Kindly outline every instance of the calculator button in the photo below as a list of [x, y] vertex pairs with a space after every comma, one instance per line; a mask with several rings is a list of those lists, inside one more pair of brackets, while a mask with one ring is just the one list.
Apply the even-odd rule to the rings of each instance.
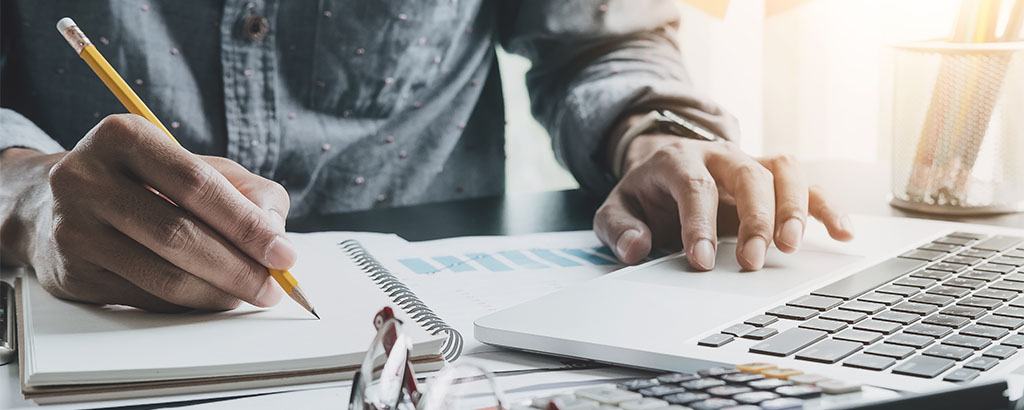
[[825, 337], [828, 333], [820, 331], [798, 328], [791, 328], [765, 341], [759, 343], [750, 348], [750, 352], [779, 356], [787, 356]]
[[792, 306], [813, 309], [821, 311], [825, 311], [840, 305], [843, 301], [843, 299], [823, 296], [811, 295], [807, 295], [787, 303], [787, 305]]
[[758, 315], [746, 320], [744, 323], [755, 326], [762, 327], [772, 324], [778, 321], [777, 317], [769, 315]]
[[897, 359], [903, 359], [912, 355], [915, 349], [907, 346], [902, 346], [885, 343], [880, 343], [872, 346], [865, 350], [865, 353], [868, 353], [881, 356], [891, 357]]
[[659, 381], [656, 379], [636, 379], [634, 380], [630, 380], [619, 384], [618, 387], [628, 390], [636, 391], [642, 389], [648, 388], [659, 385]]
[[[841, 310], [831, 310], [820, 315], [819, 318], [823, 319], [840, 321], [848, 323], [855, 323], [867, 317], [865, 313]], [[1023, 297], [1021, 301], [1024, 301]]]
[[980, 370], [984, 371], [990, 369], [995, 366], [999, 363], [998, 359], [991, 357], [979, 357], [968, 361], [964, 365], [964, 367], [969, 368]]
[[847, 329], [833, 336], [835, 339], [856, 342], [864, 344], [870, 344], [882, 338], [882, 334], [873, 332], [851, 329]]
[[719, 347], [728, 343], [734, 340], [734, 336], [723, 334], [712, 334], [698, 341], [698, 345], [704, 346], [715, 347]]
[[821, 389], [812, 385], [796, 385], [794, 386], [785, 386], [775, 389], [776, 393], [786, 397], [791, 397], [803, 399], [812, 399], [821, 396]]
[[714, 387], [721, 386], [727, 384], [723, 381], [718, 379], [712, 378], [704, 378], [681, 383], [680, 386], [692, 391], [695, 390], [705, 390]]
[[915, 314], [901, 312], [889, 311], [879, 313], [873, 316], [873, 319], [898, 323], [905, 325], [908, 325], [913, 323], [920, 319], [920, 316]]
[[792, 385], [793, 383], [786, 380], [778, 379], [762, 379], [764, 380], [759, 380], [748, 383], [748, 386], [758, 390], [773, 390], [779, 387], [784, 386]]
[[961, 368], [951, 372], [944, 377], [943, 380], [949, 382], [967, 382], [972, 380], [980, 375], [980, 373], [978, 370], [965, 368]]
[[1006, 329], [1014, 330], [1020, 327], [1024, 324], [1024, 319], [1014, 317], [1010, 317], [993, 315], [989, 315], [978, 320], [976, 323], [983, 325], [1005, 328]]
[[958, 361], [961, 361], [973, 355], [975, 351], [972, 349], [954, 346], [940, 344], [931, 347], [924, 351], [922, 354], [929, 356], [950, 359]]
[[821, 381], [816, 384], [824, 393], [833, 395], [842, 394], [860, 391], [862, 387], [862, 385], [858, 383], [844, 381], [840, 380], [831, 379], [829, 380]]
[[703, 401], [692, 403], [688, 406], [695, 410], [717, 410], [738, 405], [738, 403], [732, 399], [716, 398], [710, 398]]
[[673, 394], [682, 393], [687, 391], [686, 389], [680, 386], [664, 385], [658, 385], [647, 388], [638, 390], [637, 392], [646, 397], [659, 397], [668, 395]]
[[751, 392], [738, 394], [732, 397], [732, 399], [744, 404], [758, 404], [767, 400], [775, 399], [779, 397], [776, 393], [767, 391], [753, 391]]
[[992, 343], [990, 339], [981, 337], [956, 334], [958, 335], [953, 335], [943, 340], [941, 344], [963, 347], [978, 350], [982, 349], [988, 346]]
[[686, 393], [681, 393], [662, 397], [663, 400], [671, 404], [686, 405], [695, 402], [701, 401], [710, 398], [710, 394], [695, 392], [688, 392]]
[[623, 402], [642, 398], [642, 394], [624, 390], [615, 387], [601, 386], [600, 387], [588, 388], [578, 390], [574, 392], [578, 397], [595, 401], [604, 404], [610, 404], [614, 405]]
[[765, 327], [763, 328], [759, 328], [743, 336], [743, 338], [755, 340], [763, 340], [773, 336], [779, 332], [775, 329], [770, 327]]
[[758, 405], [764, 410], [797, 410], [803, 408], [803, 402], [799, 399], [787, 397], [780, 398], [762, 402]]
[[962, 334], [974, 336], [984, 337], [995, 340], [1001, 338], [1010, 332], [1002, 328], [973, 324], [964, 328], [959, 332]]
[[842, 363], [845, 366], [879, 371], [885, 369], [895, 364], [896, 360], [888, 357], [878, 356], [864, 353], [860, 353], [851, 357]]
[[821, 381], [826, 380], [826, 377], [821, 375], [815, 374], [801, 374], [789, 377], [788, 380], [796, 384], [815, 384]]
[[695, 380], [700, 377], [696, 375], [691, 373], [670, 373], [657, 377], [657, 379], [660, 383], [664, 383], [668, 384], [673, 383], [678, 383], [686, 381]]
[[911, 334], [904, 333], [900, 333], [887, 338], [885, 342], [886, 343], [907, 346], [917, 348], [921, 348], [931, 344], [935, 339], [931, 337]]
[[721, 380], [725, 381], [731, 384], [745, 384], [753, 381], [760, 380], [765, 378], [762, 374], [748, 373], [737, 373], [735, 374], [726, 375], [721, 377]]
[[791, 376], [802, 374], [800, 370], [785, 368], [777, 368], [773, 369], [770, 369], [763, 372], [761, 374], [767, 378], [787, 380]]
[[1002, 345], [998, 345], [990, 348], [984, 352], [982, 356], [993, 357], [1000, 359], [1006, 359], [1012, 356], [1016, 353], [1017, 349], [1013, 347], [1009, 346]]
[[[631, 400], [618, 403], [618, 407], [624, 410], [652, 410], [665, 408], [668, 404], [666, 401], [652, 398], [640, 398], [642, 399]], [[561, 409], [564, 407], [559, 407], [557, 408]]]
[[797, 353], [795, 357], [798, 359], [826, 363], [834, 363], [861, 349], [862, 344], [854, 341], [832, 340], [831, 339], [819, 342]]
[[780, 318], [798, 320], [805, 320], [817, 315], [818, 311], [813, 309], [804, 308], [789, 306], [779, 306], [768, 311], [767, 314], [780, 317]]
[[904, 362], [893, 369], [892, 373], [925, 378], [932, 378], [953, 367], [955, 361], [943, 358], [919, 355]]
[[726, 386], [721, 386], [710, 388], [705, 391], [713, 396], [724, 397], [729, 397], [738, 394], [742, 393], [751, 392], [752, 388], [746, 386], [728, 385], [724, 385]]
[[847, 323], [819, 318], [815, 318], [800, 324], [799, 327], [807, 329], [818, 330], [833, 333], [843, 329], [847, 327]]
[[735, 367], [742, 372], [749, 373], [754, 373], [758, 374], [766, 370], [776, 368], [777, 366], [773, 364], [769, 363], [759, 362], [751, 362], [753, 363], [748, 363], [736, 365]]

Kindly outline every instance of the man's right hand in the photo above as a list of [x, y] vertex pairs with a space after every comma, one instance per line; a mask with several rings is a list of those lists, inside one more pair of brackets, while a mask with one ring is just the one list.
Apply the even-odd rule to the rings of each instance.
[[[269, 276], [266, 268], [287, 269], [293, 265], [297, 254], [283, 232], [290, 201], [282, 186], [252, 173], [226, 158], [195, 156], [173, 142], [156, 127], [136, 115], [112, 115], [99, 122], [72, 151], [53, 155], [3, 151], [4, 172], [1, 191], [4, 255], [33, 266], [42, 286], [57, 297], [92, 303], [126, 305], [154, 311], [178, 311], [191, 308], [213, 310], [233, 309], [242, 301], [258, 306], [271, 306], [281, 299], [281, 291]], [[9, 238], [11, 232], [21, 232], [20, 238]]]

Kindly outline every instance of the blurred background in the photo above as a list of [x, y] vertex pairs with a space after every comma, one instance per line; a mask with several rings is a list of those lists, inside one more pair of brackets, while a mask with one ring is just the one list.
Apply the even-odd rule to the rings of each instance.
[[[805, 161], [843, 160], [872, 163], [889, 158], [889, 141], [880, 135], [882, 90], [891, 90], [883, 73], [886, 43], [947, 37], [960, 4], [957, 0], [678, 0], [683, 20], [679, 34], [685, 63], [698, 88], [715, 99], [740, 120], [743, 148], [754, 156], [788, 152]], [[528, 60], [499, 51], [499, 59], [505, 86], [507, 118], [507, 191], [528, 192], [573, 188], [578, 184], [555, 160], [546, 131], [531, 117], [523, 76], [529, 68]]]

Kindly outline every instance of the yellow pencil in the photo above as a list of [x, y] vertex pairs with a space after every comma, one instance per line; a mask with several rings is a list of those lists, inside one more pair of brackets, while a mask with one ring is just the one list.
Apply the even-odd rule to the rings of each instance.
[[[72, 19], [65, 17], [58, 21], [57, 28], [62, 35], [120, 102], [132, 113], [143, 117], [159, 128], [173, 141], [178, 142], [169, 131], [108, 62], [78, 27]], [[288, 295], [300, 305], [319, 319], [319, 316], [300, 288], [296, 279], [286, 270], [268, 269], [269, 273]]]

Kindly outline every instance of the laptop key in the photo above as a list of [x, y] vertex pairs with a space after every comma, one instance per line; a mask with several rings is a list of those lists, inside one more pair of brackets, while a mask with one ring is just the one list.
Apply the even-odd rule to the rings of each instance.
[[975, 249], [967, 249], [960, 252], [959, 251], [959, 255], [981, 258], [988, 258], [993, 256], [997, 254], [997, 252], [985, 250]]
[[910, 276], [913, 277], [923, 278], [937, 280], [943, 280], [952, 276], [952, 274], [947, 272], [938, 271], [930, 270], [925, 269], [925, 270], [918, 271], [911, 274]]
[[1023, 296], [1009, 302], [1009, 306], [1017, 307], [1021, 307], [1024, 308], [1024, 296]]
[[758, 315], [746, 320], [744, 323], [755, 326], [760, 327], [767, 326], [774, 323], [778, 321], [777, 317], [769, 315]]
[[909, 357], [916, 349], [906, 346], [902, 346], [886, 343], [880, 343], [872, 346], [866, 349], [865, 353], [882, 356], [891, 357], [897, 359], [903, 359]]
[[885, 305], [877, 303], [864, 302], [860, 301], [851, 301], [844, 304], [838, 308], [842, 310], [847, 310], [860, 312], [864, 313], [871, 314], [877, 313], [885, 309]]
[[986, 238], [989, 235], [978, 233], [969, 232], [961, 231], [955, 231], [955, 232], [948, 234], [947, 237], [955, 237], [979, 240]]
[[1015, 335], [1011, 335], [1002, 340], [1001, 344], [1017, 348], [1024, 348], [1024, 335], [1017, 334]]
[[975, 270], [971, 270], [960, 274], [960, 277], [969, 279], [978, 280], [982, 280], [987, 282], [992, 281], [999, 278], [1000, 274], [996, 272], [979, 271]]
[[1002, 279], [1007, 281], [1018, 282], [1024, 282], [1024, 270], [1021, 271], [1017, 273], [1010, 273], [1002, 276]]
[[973, 355], [975, 350], [966, 348], [948, 345], [941, 345], [936, 345], [929, 348], [922, 353], [924, 355], [944, 358], [961, 361]]
[[1013, 299], [1017, 297], [1017, 293], [1012, 291], [992, 289], [981, 289], [974, 293], [974, 296], [978, 297], [982, 297], [996, 299], [1003, 301], [1008, 301]]
[[897, 304], [890, 309], [898, 312], [911, 313], [923, 316], [936, 312], [938, 308], [932, 305], [912, 302], [903, 302], [905, 303]]
[[979, 265], [974, 268], [975, 270], [984, 271], [996, 272], [1002, 274], [1006, 274], [1014, 271], [1014, 266], [1003, 265], [991, 263], [987, 263], [985, 264]]
[[936, 281], [931, 279], [926, 278], [910, 277], [905, 277], [893, 282], [894, 285], [905, 286], [913, 287], [923, 289], [935, 284]]
[[907, 297], [914, 295], [921, 291], [916, 287], [905, 286], [895, 285], [888, 285], [877, 289], [877, 292], [897, 295]]
[[922, 323], [949, 327], [954, 328], [959, 328], [969, 323], [971, 321], [964, 317], [948, 315], [937, 313], [922, 320]]
[[870, 370], [880, 371], [886, 369], [896, 363], [896, 360], [890, 357], [873, 355], [873, 354], [860, 353], [853, 356], [843, 362], [844, 366], [852, 367]]
[[971, 319], [976, 319], [981, 317], [985, 315], [987, 311], [983, 308], [960, 306], [952, 306], [942, 310], [940, 313], [948, 315], [965, 317]]
[[1011, 291], [1018, 292], [1024, 292], [1024, 282], [1013, 281], [1005, 280], [1001, 280], [990, 285], [991, 288]]
[[870, 291], [907, 273], [924, 267], [926, 262], [912, 259], [898, 258], [893, 258], [843, 278], [811, 293], [815, 295], [834, 297], [850, 300]]
[[919, 355], [909, 359], [893, 369], [892, 373], [917, 377], [928, 378], [933, 378], [953, 367], [955, 361], [943, 358]]
[[936, 340], [932, 337], [905, 333], [899, 333], [886, 339], [885, 343], [893, 344], [912, 347], [919, 349], [927, 346], [933, 343]]
[[1007, 335], [1009, 331], [1005, 329], [996, 327], [974, 324], [967, 326], [960, 331], [960, 334], [989, 338], [995, 340], [999, 339]]
[[989, 310], [999, 307], [1002, 303], [999, 299], [982, 298], [971, 296], [963, 299], [957, 302], [957, 305], [963, 306], [983, 308]]
[[818, 317], [822, 319], [841, 321], [848, 323], [855, 323], [867, 317], [865, 313], [851, 311], [839, 310], [835, 309], [823, 313]]
[[864, 346], [860, 343], [840, 340], [834, 340], [828, 339], [817, 343], [797, 353], [795, 357], [797, 359], [831, 364], [840, 360], [859, 350]]
[[765, 327], [763, 328], [759, 328], [744, 335], [742, 337], [746, 339], [759, 340], [763, 340], [778, 334], [778, 332], [776, 329], [769, 327]]
[[799, 328], [791, 328], [751, 347], [749, 352], [778, 356], [787, 356], [826, 337], [827, 333], [822, 331]]
[[944, 258], [943, 261], [949, 263], [953, 263], [971, 266], [975, 265], [981, 262], [984, 259], [975, 257], [960, 255], [955, 255]]
[[1020, 248], [1018, 249], [1012, 250], [1004, 252], [1002, 256], [1008, 257], [1012, 257], [1022, 259], [1024, 259], [1024, 248]]
[[920, 247], [917, 249], [936, 251], [950, 253], [957, 251], [962, 247], [958, 245], [946, 244], [932, 242], [932, 243], [927, 244]]
[[917, 249], [906, 252], [898, 257], [902, 258], [915, 259], [930, 262], [937, 260], [946, 256], [947, 252], [918, 249]]
[[976, 241], [976, 239], [964, 238], [950, 236], [946, 236], [935, 240], [933, 242], [937, 243], [957, 245], [961, 246], [965, 246], [970, 244]]
[[952, 333], [952, 329], [948, 327], [920, 323], [909, 326], [903, 331], [910, 334], [926, 336], [938, 339]]
[[843, 301], [843, 299], [837, 298], [813, 295], [807, 295], [787, 303], [787, 305], [818, 310], [821, 311], [825, 311], [840, 305]]
[[[876, 292], [872, 292], [861, 296], [858, 300], [866, 302], [874, 303], [878, 303], [888, 305], [892, 305], [899, 302], [904, 298], [898, 295], [881, 293]], [[906, 278], [909, 279], [915, 279], [913, 278]]]
[[745, 324], [736, 324], [721, 330], [721, 333], [731, 335], [737, 337], [741, 337], [757, 329], [756, 327], [751, 325]]
[[998, 359], [1004, 360], [1012, 356], [1016, 353], [1017, 349], [1011, 346], [999, 345], [990, 348], [984, 352], [983, 351], [983, 356], [990, 357], [994, 357]]
[[1024, 319], [1012, 317], [991, 315], [978, 319], [977, 324], [997, 327], [1014, 330], [1024, 325]]
[[779, 306], [766, 312], [767, 314], [780, 317], [780, 318], [798, 320], [806, 320], [818, 314], [818, 310], [789, 306]]
[[955, 298], [948, 296], [939, 295], [931, 294], [922, 294], [913, 297], [909, 299], [910, 302], [927, 304], [941, 307], [948, 305], [954, 301], [955, 301]]
[[960, 368], [946, 375], [943, 379], [944, 381], [958, 383], [971, 381], [980, 375], [980, 373], [978, 370], [965, 368]]
[[929, 266], [929, 270], [935, 270], [948, 272], [953, 273], [959, 273], [967, 269], [967, 266], [951, 263], [939, 262]]
[[941, 343], [947, 345], [963, 347], [978, 350], [982, 349], [991, 345], [992, 341], [989, 339], [981, 337], [956, 334], [957, 335], [952, 335], [942, 341]]
[[986, 282], [981, 280], [969, 279], [961, 277], [954, 277], [944, 282], [943, 285], [948, 286], [959, 287], [966, 288], [974, 290], [979, 289], [985, 286]]
[[987, 250], [1000, 252], [1009, 249], [1022, 242], [1024, 242], [1024, 238], [1011, 236], [996, 235], [971, 247], [975, 249]]
[[1003, 265], [1007, 265], [1015, 267], [1019, 267], [1024, 266], [1024, 259], [1013, 257], [999, 256], [988, 261], [991, 263]]
[[698, 345], [702, 346], [715, 347], [719, 347], [733, 341], [734, 337], [730, 335], [722, 334], [712, 334], [698, 341]]
[[866, 331], [883, 333], [888, 335], [893, 333], [901, 328], [900, 324], [891, 322], [869, 319], [854, 325], [852, 328]]
[[964, 367], [984, 371], [990, 369], [998, 364], [999, 360], [993, 357], [978, 357], [967, 361], [964, 365]]
[[864, 344], [870, 344], [883, 338], [881, 333], [852, 329], [847, 329], [836, 334], [833, 337], [838, 340], [843, 340], [861, 343]]
[[818, 318], [814, 318], [800, 324], [799, 327], [809, 329], [824, 331], [830, 333], [834, 333], [847, 327], [847, 323], [843, 322]]
[[920, 319], [919, 315], [909, 313], [899, 312], [889, 310], [877, 314], [873, 316], [873, 319], [898, 323], [905, 325], [908, 325], [913, 323]]
[[942, 285], [940, 285], [926, 290], [926, 294], [933, 294], [958, 298], [968, 295], [970, 292], [970, 290], [965, 288], [953, 287]]

